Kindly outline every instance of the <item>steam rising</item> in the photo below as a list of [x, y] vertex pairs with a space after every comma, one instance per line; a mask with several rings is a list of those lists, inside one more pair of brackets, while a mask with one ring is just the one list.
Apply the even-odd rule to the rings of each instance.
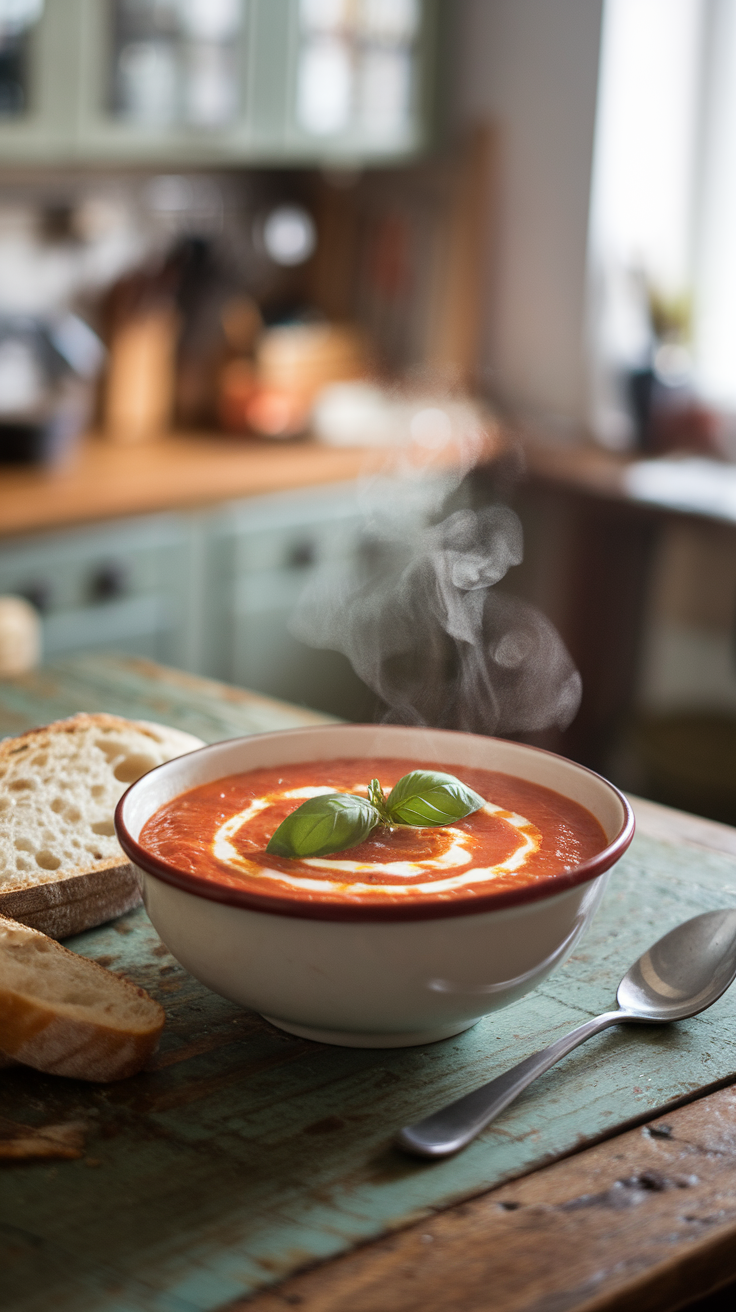
[[[511, 567], [520, 563], [524, 552], [520, 519], [507, 506], [495, 505], [478, 510], [460, 509], [432, 527], [419, 527], [406, 507], [417, 506], [421, 498], [403, 500], [403, 515], [386, 515], [389, 499], [384, 499], [382, 515], [373, 501], [372, 537], [358, 560], [328, 565], [317, 571], [301, 599], [291, 625], [293, 633], [311, 646], [338, 650], [348, 657], [358, 675], [386, 704], [388, 721], [506, 735], [569, 725], [581, 700], [581, 679], [552, 623], [534, 606], [495, 588]], [[393, 508], [397, 513], [402, 501], [394, 493]], [[435, 495], [429, 488], [429, 505]]]

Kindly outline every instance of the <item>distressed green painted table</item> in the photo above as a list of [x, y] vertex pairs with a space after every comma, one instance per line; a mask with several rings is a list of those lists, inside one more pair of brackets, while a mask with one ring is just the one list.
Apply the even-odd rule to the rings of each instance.
[[[0, 1307], [16, 1312], [204, 1312], [255, 1293], [311, 1263], [344, 1254], [363, 1243], [449, 1209], [462, 1236], [464, 1209], [458, 1203], [530, 1173], [542, 1180], [545, 1164], [578, 1151], [581, 1175], [596, 1158], [588, 1145], [736, 1078], [736, 990], [702, 1017], [678, 1026], [604, 1033], [554, 1069], [462, 1155], [447, 1163], [422, 1164], [403, 1157], [390, 1146], [393, 1129], [496, 1074], [585, 1017], [609, 1007], [622, 971], [651, 940], [689, 915], [720, 905], [736, 905], [736, 846], [721, 827], [697, 822], [645, 805], [646, 824], [615, 873], [598, 919], [572, 959], [536, 992], [457, 1038], [423, 1048], [383, 1051], [332, 1048], [286, 1036], [256, 1016], [208, 992], [174, 963], [141, 910], [71, 941], [71, 946], [146, 986], [166, 1006], [168, 1021], [160, 1051], [147, 1071], [116, 1086], [88, 1086], [16, 1068], [0, 1072], [0, 1133], [32, 1135], [45, 1125], [66, 1126], [82, 1145], [76, 1158], [9, 1164], [0, 1173]], [[103, 709], [170, 722], [209, 739], [317, 721], [312, 713], [131, 659], [87, 656], [0, 685], [0, 735], [82, 709]], [[584, 1286], [544, 1303], [509, 1294], [472, 1302], [457, 1274], [450, 1303], [439, 1302], [443, 1270], [422, 1286], [418, 1260], [412, 1303], [381, 1292], [360, 1304], [358, 1276], [333, 1304], [299, 1291], [260, 1296], [274, 1307], [305, 1301], [312, 1307], [418, 1307], [571, 1308], [615, 1306], [599, 1287]], [[531, 1289], [536, 1245], [532, 1215], [524, 1257]], [[468, 1222], [468, 1256], [480, 1262], [484, 1243]], [[568, 1237], [579, 1223], [573, 1208], [566, 1219]], [[394, 1241], [402, 1253], [416, 1231]], [[735, 1274], [721, 1261], [718, 1280]], [[641, 1267], [650, 1275], [663, 1254]]]

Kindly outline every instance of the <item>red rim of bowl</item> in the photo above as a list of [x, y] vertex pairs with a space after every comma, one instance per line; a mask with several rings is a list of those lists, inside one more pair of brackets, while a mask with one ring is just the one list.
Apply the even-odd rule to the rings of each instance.
[[[123, 819], [123, 809], [130, 793], [158, 770], [166, 769], [173, 762], [165, 762], [132, 784], [119, 800], [114, 817], [117, 838], [126, 856], [147, 874], [191, 894], [239, 908], [290, 917], [325, 921], [370, 922], [412, 921], [478, 914], [553, 897], [581, 884], [589, 882], [606, 872], [623, 856], [634, 836], [635, 820], [632, 808], [622, 792], [602, 776], [576, 762], [570, 761], [575, 768], [596, 779], [618, 798], [624, 812], [624, 821], [618, 833], [602, 851], [571, 870], [548, 876], [537, 883], [510, 890], [435, 902], [368, 906], [364, 904], [313, 903], [271, 894], [261, 894], [214, 882], [198, 875], [181, 870], [153, 855], [132, 838]], [[283, 730], [274, 733], [249, 735], [240, 740], [244, 742], [305, 731]], [[564, 760], [559, 754], [525, 744], [516, 744], [527, 751]], [[231, 739], [200, 749], [234, 743], [239, 740]]]

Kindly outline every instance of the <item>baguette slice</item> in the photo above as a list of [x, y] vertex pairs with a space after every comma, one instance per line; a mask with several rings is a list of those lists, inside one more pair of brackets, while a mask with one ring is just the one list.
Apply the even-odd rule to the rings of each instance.
[[83, 931], [123, 913], [140, 902], [140, 893], [132, 869], [116, 842], [113, 821], [114, 806], [129, 784], [156, 765], [202, 746], [201, 740], [179, 730], [143, 721], [130, 721], [116, 715], [83, 713], [0, 743], [0, 912], [58, 939]]
[[125, 1078], [138, 1072], [157, 1047], [165, 1018], [164, 1010], [147, 993], [37, 931], [0, 916], [0, 1051], [14, 1060], [52, 1074], [92, 1081], [108, 1082]]

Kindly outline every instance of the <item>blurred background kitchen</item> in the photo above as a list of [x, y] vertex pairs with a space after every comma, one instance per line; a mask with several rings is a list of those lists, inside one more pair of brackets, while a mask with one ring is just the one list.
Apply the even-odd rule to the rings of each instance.
[[497, 586], [536, 605], [554, 622], [583, 677], [583, 705], [571, 725], [530, 736], [602, 770], [625, 788], [736, 824], [736, 0], [0, 0], [0, 594], [25, 600], [32, 612], [0, 600], [7, 673], [34, 658], [24, 621], [37, 615], [44, 660], [90, 651], [120, 650], [359, 720], [381, 714], [381, 704], [340, 652], [310, 647], [293, 630], [293, 612], [307, 584], [334, 561], [370, 561], [382, 547], [365, 506], [398, 479], [405, 528], [419, 530], [453, 508], [511, 504], [524, 526], [525, 556]]

